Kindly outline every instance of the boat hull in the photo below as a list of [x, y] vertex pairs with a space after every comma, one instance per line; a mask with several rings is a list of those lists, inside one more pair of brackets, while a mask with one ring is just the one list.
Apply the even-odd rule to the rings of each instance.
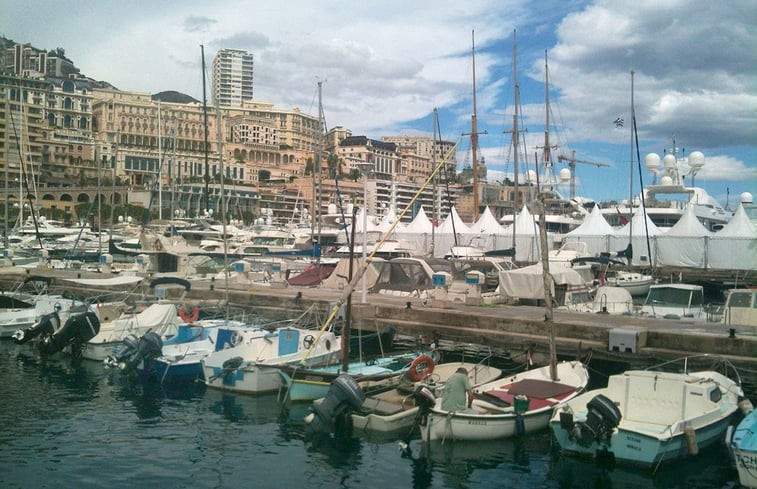
[[752, 489], [757, 489], [757, 411], [753, 410], [742, 420], [733, 432], [729, 446], [733, 456], [739, 477], [740, 484], [745, 487]]

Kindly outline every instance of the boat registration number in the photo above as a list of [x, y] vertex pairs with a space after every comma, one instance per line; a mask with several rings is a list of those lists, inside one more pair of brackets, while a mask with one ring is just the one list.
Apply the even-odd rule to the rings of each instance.
[[471, 425], [485, 425], [488, 423], [484, 420], [468, 420], [468, 424]]

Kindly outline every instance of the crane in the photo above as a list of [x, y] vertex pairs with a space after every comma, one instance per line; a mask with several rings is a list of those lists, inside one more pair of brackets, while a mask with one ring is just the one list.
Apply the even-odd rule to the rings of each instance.
[[589, 164], [598, 167], [609, 167], [610, 165], [603, 163], [594, 162], [577, 159], [575, 157], [575, 151], [572, 151], [572, 156], [568, 157], [563, 155], [558, 156], [558, 162], [567, 162], [570, 170], [570, 197], [572, 200], [575, 196], [575, 163]]

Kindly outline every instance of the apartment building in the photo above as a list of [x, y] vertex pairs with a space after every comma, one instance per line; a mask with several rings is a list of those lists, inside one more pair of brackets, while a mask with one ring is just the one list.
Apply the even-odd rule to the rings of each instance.
[[212, 65], [212, 95], [213, 103], [221, 106], [240, 107], [245, 102], [253, 100], [253, 55], [244, 50], [228, 49], [222, 49], [215, 56]]

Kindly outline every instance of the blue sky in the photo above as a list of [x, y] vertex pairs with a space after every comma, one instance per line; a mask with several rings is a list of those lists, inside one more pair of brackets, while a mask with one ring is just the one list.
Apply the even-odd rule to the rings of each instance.
[[[533, 168], [534, 154], [544, 141], [544, 51], [549, 52], [551, 142], [560, 146], [552, 153], [610, 165], [602, 168], [577, 164], [577, 194], [599, 200], [622, 199], [628, 196], [631, 125], [631, 69], [634, 73], [634, 101], [641, 155], [670, 148], [674, 137], [681, 152], [703, 151], [706, 165], [695, 180], [722, 203], [734, 206], [741, 191], [757, 192], [757, 10], [751, 0], [712, 2], [696, 0], [539, 1], [369, 1], [361, 2], [292, 0], [288, 2], [220, 0], [102, 2], [93, 0], [73, 1], [4, 1], [0, 34], [47, 50], [62, 46], [84, 74], [111, 83], [123, 90], [154, 93], [174, 89], [201, 99], [200, 43], [205, 45], [207, 65], [220, 48], [246, 49], [255, 55], [255, 99], [316, 114], [316, 82], [324, 80], [323, 103], [328, 127], [343, 126], [372, 138], [396, 134], [432, 134], [432, 110], [438, 107], [442, 137], [459, 142], [458, 162], [470, 164], [470, 142], [460, 135], [469, 131], [472, 108], [471, 32], [475, 30], [478, 130], [486, 130], [479, 143], [493, 180], [513, 172], [510, 136], [513, 112], [513, 30], [517, 32], [518, 78], [529, 168]], [[619, 117], [625, 120], [622, 128], [612, 123]], [[644, 170], [644, 183], [651, 182], [651, 175]], [[565, 166], [557, 163], [555, 173]]]

